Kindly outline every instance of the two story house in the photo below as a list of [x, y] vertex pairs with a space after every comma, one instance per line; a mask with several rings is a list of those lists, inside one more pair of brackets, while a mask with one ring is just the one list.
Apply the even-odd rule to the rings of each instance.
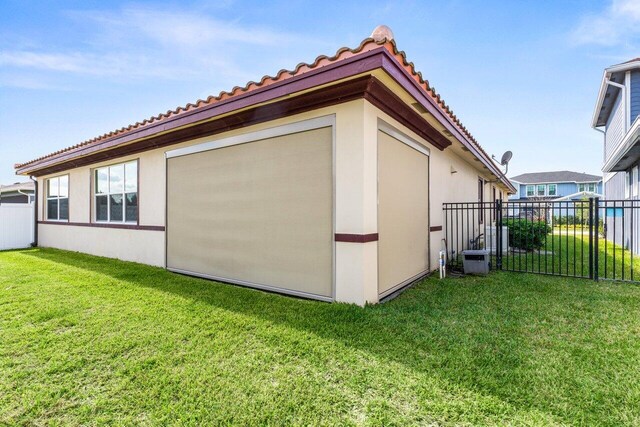
[[604, 174], [604, 194], [607, 199], [616, 200], [635, 198], [639, 197], [639, 187], [638, 164], [640, 160], [640, 123], [637, 119], [640, 114], [640, 57], [630, 61], [607, 68], [604, 72], [592, 121], [592, 127], [602, 133], [604, 138], [603, 165], [602, 170]]
[[546, 214], [547, 220], [552, 221], [554, 217], [562, 217], [575, 215], [573, 207], [570, 203], [545, 203], [541, 205], [520, 202], [562, 202], [574, 200], [583, 200], [589, 198], [602, 198], [603, 181], [601, 176], [569, 171], [551, 171], [545, 172], [526, 173], [511, 178], [512, 183], [518, 191], [509, 197], [510, 202], [507, 214], [511, 216], [531, 215], [535, 217]]
[[515, 201], [518, 200], [524, 201], [537, 200], [557, 201], [566, 200], [578, 200], [591, 197], [602, 197], [603, 185], [603, 180], [601, 176], [593, 175], [570, 171], [554, 171], [550, 172], [541, 172], [527, 173], [516, 176], [510, 179], [518, 191], [508, 199]]
[[[592, 120], [592, 127], [603, 134], [604, 144], [602, 169], [604, 176], [604, 195], [607, 200], [627, 200], [640, 199], [640, 177], [638, 169], [640, 162], [640, 104], [640, 57], [606, 68], [603, 75]], [[636, 254], [640, 252], [638, 241], [640, 237], [640, 228], [631, 221], [614, 220], [630, 213], [630, 202], [622, 202], [627, 208], [605, 209], [606, 238], [628, 247], [635, 241], [633, 249]]]

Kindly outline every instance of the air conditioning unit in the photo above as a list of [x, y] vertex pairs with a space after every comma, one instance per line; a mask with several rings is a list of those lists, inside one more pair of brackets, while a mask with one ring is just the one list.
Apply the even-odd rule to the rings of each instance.
[[[498, 248], [498, 237], [497, 235], [498, 227], [494, 226], [488, 226], [486, 230], [487, 235], [485, 237], [485, 248], [489, 250], [492, 255], [496, 255]], [[508, 244], [509, 240], [508, 227], [506, 226], [502, 226], [502, 246], [501, 244], [502, 253], [505, 254], [508, 252]]]
[[490, 256], [489, 254], [489, 250], [485, 249], [480, 249], [478, 250], [466, 250], [462, 251], [463, 261], [463, 268], [465, 274], [476, 274], [485, 275], [489, 273], [490, 268], [489, 261]]

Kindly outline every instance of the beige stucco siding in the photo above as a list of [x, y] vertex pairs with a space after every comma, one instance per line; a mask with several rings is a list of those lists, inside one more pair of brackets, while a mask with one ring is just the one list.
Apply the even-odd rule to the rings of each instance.
[[121, 229], [49, 224], [39, 224], [39, 245], [45, 247], [51, 247], [101, 256], [137, 262], [157, 266], [164, 266], [164, 233], [159, 231], [139, 230], [129, 230]]
[[[352, 235], [374, 235], [379, 232], [378, 203], [378, 128], [381, 119], [405, 135], [430, 149], [429, 166], [428, 227], [444, 226], [442, 204], [446, 202], [478, 201], [478, 179], [491, 180], [490, 175], [481, 163], [462, 151], [459, 143], [441, 151], [363, 99], [353, 101], [167, 147], [118, 158], [66, 171], [70, 178], [69, 192], [70, 222], [77, 225], [39, 224], [39, 242], [41, 246], [48, 246], [161, 266], [165, 266], [165, 235], [166, 181], [166, 151], [329, 115], [335, 116], [335, 143], [333, 155], [333, 170], [335, 182], [333, 215], [335, 232]], [[91, 180], [92, 170], [98, 167], [126, 162], [130, 160], [138, 160], [139, 225], [145, 227], [160, 227], [160, 230], [144, 230], [89, 227], [93, 222]], [[335, 300], [360, 304], [379, 301], [378, 241], [361, 242], [335, 241]], [[444, 235], [444, 231], [429, 231], [429, 268], [435, 268]], [[43, 221], [45, 180], [51, 176], [39, 177], [39, 219]], [[485, 201], [491, 201], [492, 185], [484, 185]], [[411, 103], [406, 94], [395, 88], [401, 99]]]
[[[334, 171], [336, 183], [334, 212], [336, 232], [353, 233], [375, 233], [377, 229], [375, 209], [370, 209], [371, 202], [375, 208], [375, 196], [366, 189], [376, 181], [375, 157], [364, 160], [364, 134], [369, 131], [365, 125], [364, 100], [356, 100], [224, 133], [158, 149], [121, 157], [39, 178], [39, 220], [43, 220], [44, 198], [44, 183], [47, 178], [64, 174], [70, 174], [70, 222], [88, 224], [93, 223], [91, 181], [92, 170], [99, 167], [138, 159], [139, 225], [144, 226], [165, 226], [166, 180], [165, 151], [284, 125], [313, 118], [330, 115], [335, 115], [335, 134]], [[39, 244], [45, 247], [53, 247], [157, 265], [165, 265], [164, 231], [85, 227], [78, 226], [39, 224]], [[377, 270], [362, 266], [376, 261], [376, 246], [336, 242], [335, 251], [336, 300], [361, 304], [366, 301], [377, 302]], [[368, 199], [367, 206], [363, 206], [364, 198]]]
[[[372, 137], [377, 129], [379, 118], [408, 136], [430, 149], [429, 174], [430, 179], [429, 194], [429, 227], [444, 226], [443, 203], [450, 202], [478, 202], [478, 179], [482, 178], [489, 181], [491, 176], [482, 168], [481, 163], [476, 161], [468, 162], [460, 157], [450, 148], [441, 151], [370, 103], [365, 102], [365, 119], [369, 125], [366, 151], [369, 157], [378, 158], [376, 139]], [[430, 231], [430, 269], [437, 268], [439, 251], [444, 248], [442, 240], [445, 236], [443, 231]], [[484, 187], [484, 201], [491, 201], [491, 185], [487, 183]], [[375, 186], [369, 189], [375, 196]], [[374, 241], [367, 245], [375, 245]], [[371, 205], [369, 209], [375, 209]]]

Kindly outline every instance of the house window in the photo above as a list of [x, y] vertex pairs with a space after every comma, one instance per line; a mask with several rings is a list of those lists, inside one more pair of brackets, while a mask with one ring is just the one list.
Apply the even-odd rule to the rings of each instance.
[[526, 188], [526, 193], [527, 197], [533, 197], [534, 195], [534, 186], [532, 185], [527, 185]]
[[586, 188], [585, 184], [579, 184], [578, 186], [578, 190], [579, 192], [583, 192], [587, 189]]
[[544, 185], [537, 185], [537, 190], [536, 195], [539, 196], [545, 196], [546, 188], [546, 186]]
[[631, 181], [631, 173], [628, 171], [626, 171], [625, 174], [625, 198], [629, 198], [630, 196], [630, 189], [632, 184]]
[[[639, 196], [638, 195], [638, 166], [634, 166], [632, 169], [632, 178], [631, 176], [632, 182], [632, 195], [635, 197]], [[595, 184], [591, 184], [589, 185], [593, 185]]]
[[68, 221], [69, 217], [69, 201], [68, 197], [69, 191], [69, 176], [67, 175], [46, 179], [46, 188], [47, 192], [46, 197], [46, 214], [47, 220], [58, 221]]
[[96, 169], [94, 173], [95, 189], [95, 219], [97, 222], [136, 223], [138, 219], [138, 165], [137, 161], [124, 163]]
[[555, 184], [549, 184], [547, 187], [547, 194], [550, 196], [556, 196], [557, 194], [557, 185]]

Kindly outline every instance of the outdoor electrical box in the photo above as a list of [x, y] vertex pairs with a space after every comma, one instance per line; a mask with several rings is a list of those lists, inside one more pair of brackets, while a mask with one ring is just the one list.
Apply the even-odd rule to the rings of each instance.
[[489, 273], [489, 269], [490, 251], [487, 249], [482, 249], [478, 250], [466, 250], [462, 251], [464, 274], [474, 274], [485, 275]]

